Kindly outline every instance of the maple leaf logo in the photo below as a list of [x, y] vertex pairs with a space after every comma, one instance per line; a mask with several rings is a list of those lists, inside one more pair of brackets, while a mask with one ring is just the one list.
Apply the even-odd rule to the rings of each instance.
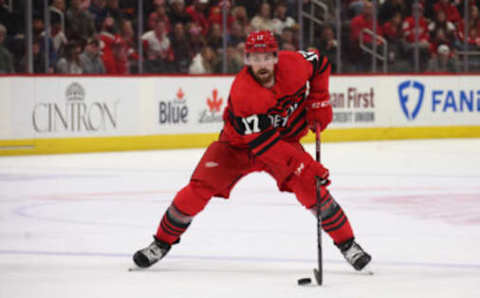
[[176, 97], [177, 95], [177, 100], [182, 101], [185, 94], [184, 93], [180, 87], [179, 90], [177, 92]]
[[223, 98], [218, 98], [218, 90], [216, 89], [214, 89], [212, 93], [212, 98], [208, 97], [207, 100], [207, 104], [211, 112], [220, 112], [220, 108], [223, 102]]

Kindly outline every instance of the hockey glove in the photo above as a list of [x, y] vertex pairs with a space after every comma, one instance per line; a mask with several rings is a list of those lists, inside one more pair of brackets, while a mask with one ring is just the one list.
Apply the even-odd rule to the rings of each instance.
[[297, 179], [302, 180], [306, 177], [314, 184], [315, 176], [328, 181], [329, 171], [313, 159], [309, 153], [305, 152], [301, 145], [298, 143], [292, 143], [279, 140], [265, 152], [256, 157], [261, 161], [267, 165], [280, 187], [283, 185], [286, 180], [294, 178]]
[[315, 161], [310, 164], [299, 174], [297, 170], [286, 182], [287, 187], [293, 191], [296, 195], [301, 204], [305, 206], [308, 209], [312, 208], [316, 203], [317, 199], [316, 195], [317, 189], [317, 183], [316, 185], [317, 178], [320, 183], [320, 189], [321, 193], [326, 193], [326, 187], [330, 184], [329, 175], [329, 171], [325, 168], [318, 162]]
[[315, 124], [319, 122], [321, 131], [325, 130], [328, 125], [333, 119], [333, 113], [331, 105], [329, 101], [323, 101], [311, 99], [307, 101], [307, 108], [306, 119], [312, 131], [315, 131]]

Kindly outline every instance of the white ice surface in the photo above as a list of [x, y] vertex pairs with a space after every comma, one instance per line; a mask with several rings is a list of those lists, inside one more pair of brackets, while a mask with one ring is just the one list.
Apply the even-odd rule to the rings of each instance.
[[[229, 200], [213, 199], [204, 211], [196, 218], [180, 244], [174, 247], [166, 258], [149, 270], [138, 272], [127, 272], [132, 265], [131, 255], [138, 249], [150, 243], [158, 221], [178, 189], [186, 184], [203, 150], [156, 151], [0, 158], [0, 298], [172, 297], [263, 297], [399, 297], [403, 298], [480, 297], [480, 139], [343, 143], [327, 143], [322, 146], [322, 160], [331, 171], [331, 192], [345, 210], [354, 228], [358, 242], [373, 255], [373, 276], [356, 273], [346, 263], [327, 235], [323, 234], [324, 286], [300, 287], [296, 285], [297, 278], [312, 277], [312, 270], [316, 265], [316, 245], [315, 218], [297, 203], [293, 195], [277, 191], [274, 181], [265, 174], [253, 174], [240, 181]], [[313, 154], [313, 145], [306, 147]]]

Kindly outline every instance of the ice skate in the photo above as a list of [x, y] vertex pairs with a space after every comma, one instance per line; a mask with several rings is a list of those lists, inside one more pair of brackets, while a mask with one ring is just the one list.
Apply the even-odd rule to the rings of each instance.
[[136, 252], [133, 257], [133, 260], [136, 265], [141, 268], [147, 268], [151, 266], [157, 262], [165, 256], [169, 252], [171, 245], [158, 239], [154, 236], [154, 241], [148, 246]]
[[349, 264], [353, 266], [355, 270], [360, 271], [366, 267], [370, 262], [372, 258], [369, 254], [364, 251], [353, 239], [351, 239], [346, 241], [338, 245], [341, 252]]

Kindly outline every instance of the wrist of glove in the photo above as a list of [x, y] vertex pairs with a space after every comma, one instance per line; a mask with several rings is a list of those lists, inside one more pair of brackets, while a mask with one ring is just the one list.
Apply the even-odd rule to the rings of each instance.
[[319, 122], [321, 131], [325, 130], [328, 125], [333, 119], [333, 112], [332, 107], [329, 101], [323, 100], [324, 101], [318, 100], [309, 99], [307, 100], [306, 115], [306, 119], [310, 127], [314, 132], [315, 128], [315, 124]]

